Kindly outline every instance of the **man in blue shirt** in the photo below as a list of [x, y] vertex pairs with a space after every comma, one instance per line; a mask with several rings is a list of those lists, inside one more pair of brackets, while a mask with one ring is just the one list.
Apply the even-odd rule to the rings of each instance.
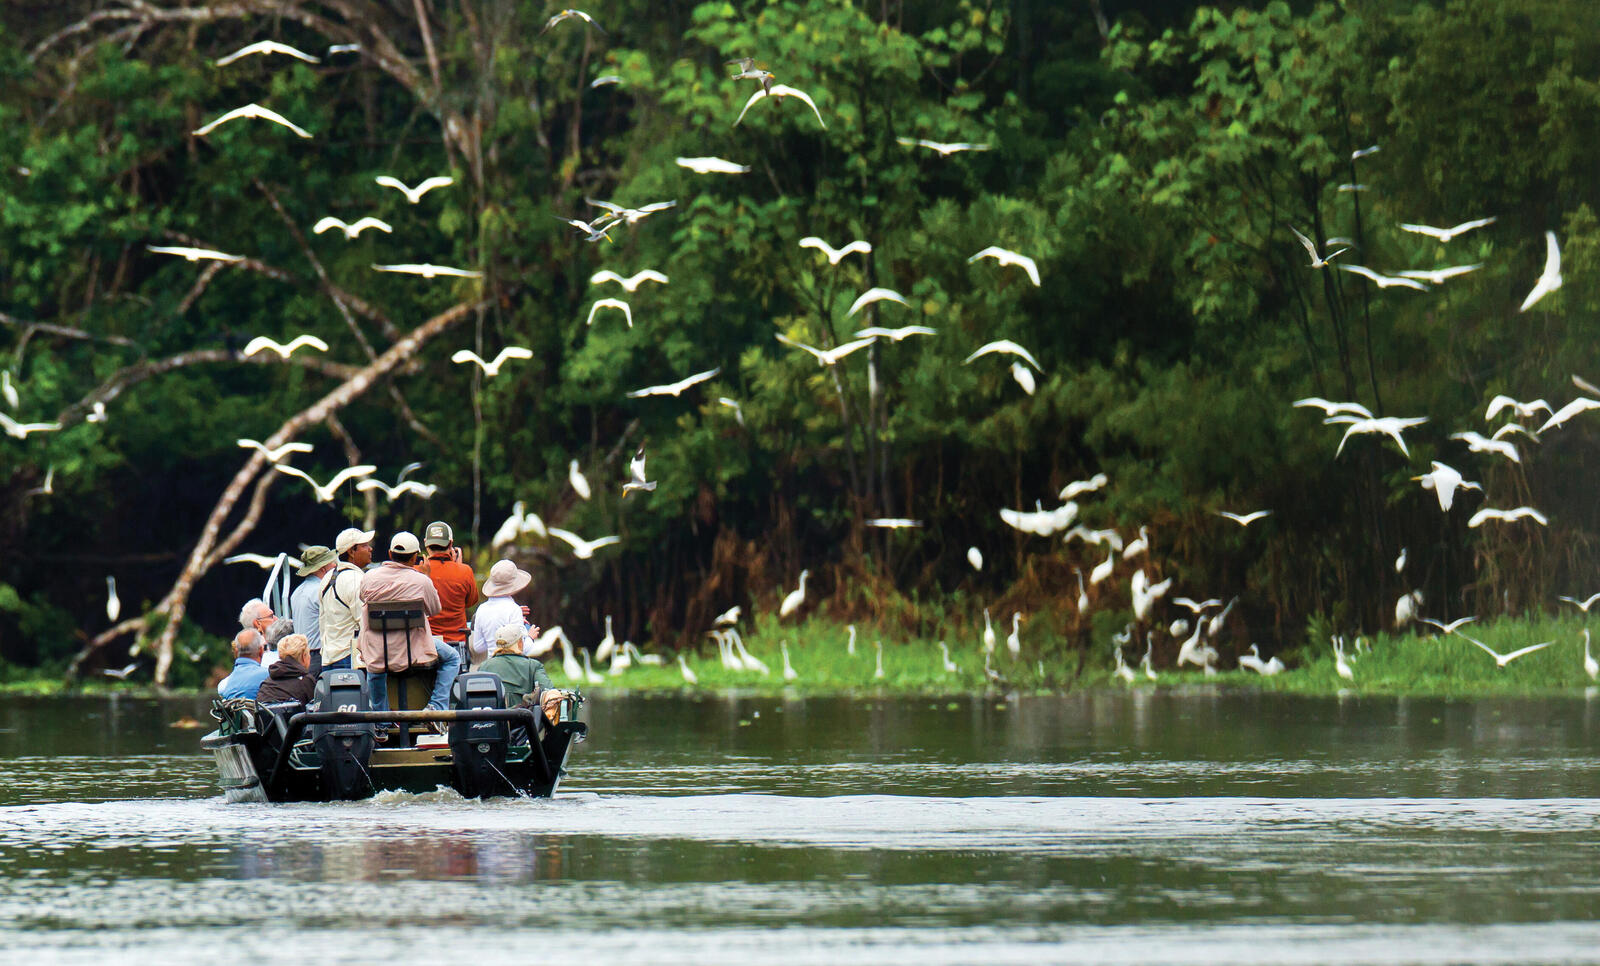
[[235, 661], [232, 673], [219, 682], [217, 690], [223, 699], [241, 698], [255, 699], [261, 685], [268, 677], [268, 671], [260, 662], [264, 646], [261, 634], [253, 629], [243, 629], [234, 639], [232, 645]]
[[321, 672], [320, 595], [323, 579], [337, 564], [337, 556], [331, 548], [318, 545], [306, 548], [302, 555], [303, 564], [297, 571], [297, 575], [305, 578], [290, 595], [289, 610], [295, 629], [307, 637], [309, 652], [309, 673], [314, 680]]

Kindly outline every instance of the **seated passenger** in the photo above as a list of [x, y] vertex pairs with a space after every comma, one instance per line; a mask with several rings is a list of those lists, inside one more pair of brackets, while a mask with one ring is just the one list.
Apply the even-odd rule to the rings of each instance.
[[543, 694], [561, 694], [554, 691], [552, 682], [541, 661], [523, 655], [523, 632], [520, 622], [502, 625], [496, 633], [494, 653], [477, 670], [497, 675], [504, 685], [507, 707], [531, 706], [540, 708]]
[[485, 600], [478, 608], [473, 620], [470, 646], [472, 663], [477, 668], [495, 652], [496, 635], [502, 626], [514, 623], [520, 628], [525, 628], [529, 609], [517, 603], [513, 596], [526, 588], [531, 581], [531, 574], [517, 567], [511, 560], [502, 559], [493, 565], [482, 589]]
[[293, 621], [284, 617], [275, 617], [270, 625], [263, 631], [264, 651], [260, 662], [263, 667], [270, 669], [279, 659], [279, 650], [280, 642], [295, 632]]
[[401, 633], [385, 633], [372, 627], [367, 618], [367, 604], [419, 600], [425, 617], [439, 613], [440, 603], [434, 584], [421, 570], [422, 563], [421, 546], [414, 534], [401, 532], [394, 535], [390, 544], [390, 559], [362, 576], [358, 596], [361, 602], [362, 625], [357, 644], [360, 659], [368, 671], [369, 699], [374, 710], [389, 710], [387, 673], [405, 671], [414, 666], [435, 666], [435, 683], [425, 709], [442, 711], [447, 705], [451, 686], [461, 666], [461, 654], [455, 647], [440, 647], [444, 643], [432, 635], [426, 624]]
[[307, 636], [300, 634], [291, 634], [280, 641], [278, 649], [279, 659], [270, 667], [268, 680], [261, 684], [256, 699], [259, 705], [283, 702], [297, 702], [307, 705], [312, 699], [316, 682], [309, 671], [309, 642]]
[[233, 639], [232, 648], [235, 658], [233, 671], [218, 684], [218, 693], [223, 699], [244, 698], [255, 699], [259, 689], [268, 676], [267, 669], [261, 666], [260, 659], [263, 648], [261, 633], [248, 628], [243, 630]]

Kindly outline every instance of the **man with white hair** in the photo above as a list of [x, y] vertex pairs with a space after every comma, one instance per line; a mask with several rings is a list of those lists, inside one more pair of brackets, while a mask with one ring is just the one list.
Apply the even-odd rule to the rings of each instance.
[[268, 677], [268, 670], [260, 664], [260, 659], [263, 649], [263, 640], [260, 632], [248, 627], [238, 633], [231, 644], [235, 659], [232, 672], [218, 684], [218, 693], [223, 699], [244, 698], [255, 699], [261, 685]]

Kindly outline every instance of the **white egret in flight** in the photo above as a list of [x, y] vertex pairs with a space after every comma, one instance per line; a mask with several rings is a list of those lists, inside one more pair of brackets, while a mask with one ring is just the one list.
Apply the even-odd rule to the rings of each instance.
[[414, 187], [410, 187], [396, 178], [388, 175], [378, 175], [374, 180], [378, 185], [392, 188], [404, 194], [408, 202], [412, 204], [417, 204], [425, 194], [436, 188], [452, 185], [455, 180], [450, 176], [432, 176], [419, 183]]
[[473, 363], [480, 367], [487, 378], [492, 378], [496, 376], [504, 363], [511, 359], [527, 360], [533, 358], [533, 352], [527, 347], [511, 345], [502, 348], [492, 361], [486, 361], [475, 352], [468, 349], [457, 350], [451, 357], [451, 362], [458, 364]]
[[265, 336], [259, 336], [251, 340], [244, 349], [243, 355], [247, 357], [263, 351], [273, 351], [286, 360], [295, 351], [303, 346], [324, 352], [328, 351], [329, 347], [327, 343], [314, 335], [300, 334], [285, 345]]
[[195, 136], [204, 136], [220, 125], [242, 118], [255, 118], [269, 121], [288, 128], [302, 138], [311, 138], [312, 134], [294, 124], [278, 113], [254, 103], [250, 103], [228, 112], [191, 133]]
[[990, 246], [970, 257], [967, 262], [971, 264], [985, 257], [991, 257], [997, 260], [1001, 265], [1021, 267], [1026, 272], [1033, 284], [1037, 287], [1041, 285], [1040, 276], [1034, 259], [1024, 255], [996, 246]]

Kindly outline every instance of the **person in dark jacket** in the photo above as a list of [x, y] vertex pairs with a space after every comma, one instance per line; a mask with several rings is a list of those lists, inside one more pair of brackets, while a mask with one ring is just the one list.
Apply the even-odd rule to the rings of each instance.
[[309, 673], [308, 664], [309, 642], [304, 634], [292, 634], [280, 641], [278, 650], [279, 658], [268, 670], [268, 678], [261, 686], [256, 697], [257, 704], [268, 704], [291, 701], [307, 704], [312, 700], [316, 681]]

